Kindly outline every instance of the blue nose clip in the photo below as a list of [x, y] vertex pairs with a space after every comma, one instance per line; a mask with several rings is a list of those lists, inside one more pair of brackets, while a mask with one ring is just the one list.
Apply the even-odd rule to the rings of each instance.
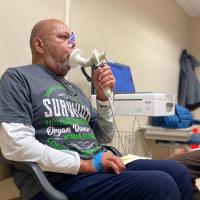
[[72, 44], [75, 40], [75, 35], [73, 31], [71, 34], [71, 35], [68, 40], [68, 48], [72, 48]]

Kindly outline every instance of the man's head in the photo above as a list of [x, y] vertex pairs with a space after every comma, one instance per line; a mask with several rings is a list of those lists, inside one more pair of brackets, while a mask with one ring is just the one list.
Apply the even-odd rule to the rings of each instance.
[[32, 63], [36, 64], [37, 63], [43, 64], [44, 65], [49, 69], [55, 73], [60, 76], [65, 76], [69, 70], [70, 68], [68, 65], [68, 59], [70, 54], [75, 46], [74, 42], [72, 43], [72, 47], [69, 47], [69, 39], [71, 35], [71, 31], [70, 30], [65, 24], [65, 23], [59, 20], [55, 19], [49, 19], [47, 20], [41, 21], [36, 24], [33, 28], [31, 34], [30, 41], [30, 45], [32, 53]]

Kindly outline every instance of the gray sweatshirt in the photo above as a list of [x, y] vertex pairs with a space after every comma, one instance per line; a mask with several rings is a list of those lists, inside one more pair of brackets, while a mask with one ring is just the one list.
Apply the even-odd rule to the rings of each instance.
[[[80, 158], [85, 159], [91, 159], [97, 153], [103, 150], [101, 143], [106, 143], [110, 142], [113, 136], [113, 126], [111, 118], [110, 106], [102, 106], [103, 102], [98, 103], [97, 110], [93, 109], [87, 99], [78, 87], [62, 78], [57, 76], [41, 65], [29, 65], [26, 66], [8, 69], [1, 78], [0, 87], [0, 120], [1, 124], [0, 145], [2, 153], [7, 159], [19, 161], [30, 161], [37, 162], [44, 171], [64, 173], [71, 174], [77, 174], [80, 166]], [[16, 170], [15, 177], [15, 181], [21, 192], [22, 198], [26, 199], [38, 192], [38, 189], [34, 183], [34, 180], [23, 171]], [[56, 178], [52, 178], [53, 181], [58, 181], [60, 175], [56, 174]], [[48, 172], [48, 175], [53, 176]]]

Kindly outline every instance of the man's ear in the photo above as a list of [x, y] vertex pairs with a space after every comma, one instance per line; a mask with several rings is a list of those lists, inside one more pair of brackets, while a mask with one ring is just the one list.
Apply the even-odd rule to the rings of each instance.
[[35, 38], [34, 41], [34, 46], [36, 51], [40, 53], [44, 53], [44, 45], [43, 41], [39, 38]]

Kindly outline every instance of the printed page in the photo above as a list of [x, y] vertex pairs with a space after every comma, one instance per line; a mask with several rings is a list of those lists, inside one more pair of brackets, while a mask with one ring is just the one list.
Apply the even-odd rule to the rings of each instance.
[[121, 158], [125, 165], [133, 161], [140, 159], [152, 159], [148, 157], [143, 157], [131, 154], [127, 154], [126, 156], [121, 157]]

